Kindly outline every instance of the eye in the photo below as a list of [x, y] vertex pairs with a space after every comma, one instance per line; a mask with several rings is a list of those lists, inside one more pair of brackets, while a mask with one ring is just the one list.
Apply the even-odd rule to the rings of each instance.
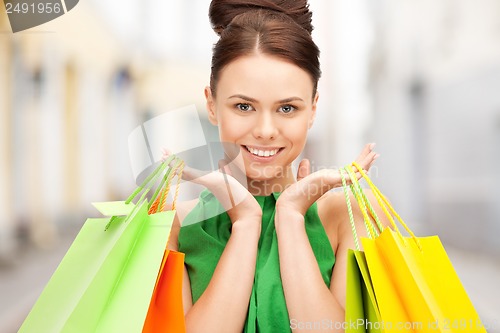
[[244, 103], [239, 103], [235, 105], [238, 110], [244, 112], [248, 112], [254, 110], [252, 106], [250, 104]]
[[278, 109], [280, 113], [289, 114], [296, 110], [296, 108], [294, 106], [290, 105], [283, 105]]

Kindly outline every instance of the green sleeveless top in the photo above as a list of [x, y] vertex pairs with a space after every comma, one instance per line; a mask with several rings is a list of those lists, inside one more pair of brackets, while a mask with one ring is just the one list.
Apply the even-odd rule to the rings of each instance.
[[[274, 193], [270, 196], [255, 196], [263, 211], [261, 233], [259, 242], [254, 281], [244, 331], [248, 333], [272, 333], [291, 332], [289, 319], [280, 274], [277, 237], [274, 223], [275, 205], [280, 193]], [[198, 204], [185, 218], [178, 237], [179, 251], [185, 253], [185, 263], [190, 280], [193, 304], [198, 300], [205, 290], [209, 283], [227, 242], [230, 236], [232, 224], [227, 214], [223, 210], [219, 202], [211, 192], [204, 190], [200, 195]], [[307, 211], [305, 217], [305, 226], [307, 235], [321, 272], [325, 284], [329, 286], [335, 258], [331, 245], [317, 212], [317, 206], [315, 202]], [[213, 212], [222, 212], [217, 215]]]

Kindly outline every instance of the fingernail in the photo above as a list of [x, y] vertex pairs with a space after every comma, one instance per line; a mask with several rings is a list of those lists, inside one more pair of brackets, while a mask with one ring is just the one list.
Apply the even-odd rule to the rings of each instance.
[[373, 150], [376, 145], [376, 143], [371, 143], [370, 145], [370, 149]]

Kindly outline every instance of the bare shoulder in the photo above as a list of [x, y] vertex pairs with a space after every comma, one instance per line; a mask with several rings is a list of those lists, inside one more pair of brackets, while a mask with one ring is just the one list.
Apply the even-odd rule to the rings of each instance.
[[348, 217], [345, 198], [342, 192], [328, 192], [317, 201], [318, 209], [318, 214], [327, 234], [333, 249], [335, 252], [337, 250], [340, 239], [339, 234], [339, 227]]
[[[188, 200], [190, 201], [177, 202], [175, 209], [176, 212], [171, 230], [167, 247], [168, 249], [178, 251], [178, 236], [184, 219], [188, 214], [196, 205], [198, 203], [198, 199]], [[172, 210], [172, 205], [167, 203], [165, 210]]]

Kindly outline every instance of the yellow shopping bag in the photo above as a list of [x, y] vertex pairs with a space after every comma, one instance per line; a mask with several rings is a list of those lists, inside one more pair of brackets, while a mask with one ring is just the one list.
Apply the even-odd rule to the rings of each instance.
[[[393, 229], [382, 227], [374, 211], [359, 185], [351, 167], [344, 169], [350, 174], [352, 182], [351, 188], [363, 214], [369, 237], [361, 239], [372, 284], [381, 321], [377, 326], [386, 332], [486, 332], [484, 327], [457, 275], [441, 243], [438, 236], [416, 237], [358, 164], [353, 163], [367, 182], [381, 207], [391, 222]], [[394, 220], [393, 215], [409, 233], [409, 237], [402, 236]], [[377, 229], [382, 231], [379, 235]]]

